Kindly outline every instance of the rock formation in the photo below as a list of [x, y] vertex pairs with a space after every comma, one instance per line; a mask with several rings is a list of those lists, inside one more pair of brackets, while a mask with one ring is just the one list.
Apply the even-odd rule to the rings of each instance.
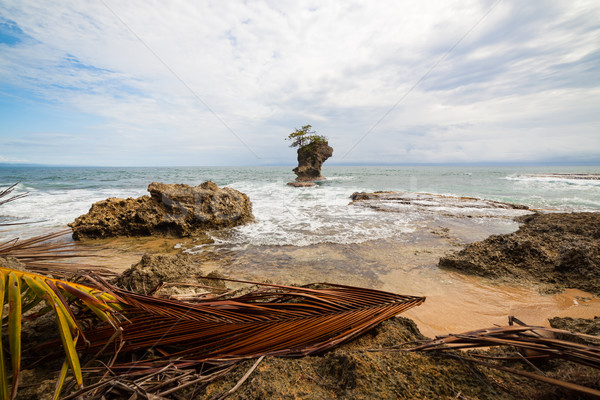
[[333, 148], [328, 145], [327, 142], [319, 141], [314, 141], [306, 145], [298, 148], [297, 155], [298, 153], [298, 166], [292, 170], [297, 176], [296, 181], [301, 182], [319, 180], [323, 180], [325, 179], [321, 174], [321, 169], [324, 162], [333, 155]]
[[533, 281], [545, 286], [544, 291], [552, 292], [566, 288], [577, 288], [600, 296], [600, 213], [583, 213], [561, 213], [537, 214], [519, 217], [523, 225], [514, 233], [503, 235], [493, 235], [483, 241], [470, 244], [465, 249], [440, 259], [439, 266], [443, 268], [449, 268], [476, 275], [513, 282]]
[[210, 229], [224, 228], [244, 224], [253, 220], [252, 205], [247, 195], [231, 188], [220, 188], [214, 183], [209, 181], [195, 187], [179, 184], [151, 183], [148, 187], [150, 195], [129, 199], [110, 198], [93, 204], [89, 212], [77, 218], [69, 225], [73, 230], [73, 237], [77, 240], [85, 238], [100, 238], [116, 236], [192, 236]]

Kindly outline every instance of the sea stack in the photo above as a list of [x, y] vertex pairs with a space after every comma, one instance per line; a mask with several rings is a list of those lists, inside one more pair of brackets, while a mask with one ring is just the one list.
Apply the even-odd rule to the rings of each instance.
[[329, 146], [328, 140], [325, 136], [316, 134], [312, 129], [312, 125], [306, 125], [288, 135], [286, 139], [292, 141], [291, 147], [298, 147], [297, 154], [298, 166], [292, 170], [297, 176], [294, 182], [289, 182], [288, 185], [298, 187], [314, 186], [316, 181], [325, 179], [321, 174], [321, 169], [323, 164], [333, 153], [333, 148]]
[[326, 142], [316, 141], [318, 142], [312, 142], [302, 147], [298, 148], [297, 155], [298, 153], [298, 166], [292, 170], [297, 175], [296, 182], [306, 182], [326, 179], [321, 174], [321, 169], [324, 162], [333, 155], [333, 148]]

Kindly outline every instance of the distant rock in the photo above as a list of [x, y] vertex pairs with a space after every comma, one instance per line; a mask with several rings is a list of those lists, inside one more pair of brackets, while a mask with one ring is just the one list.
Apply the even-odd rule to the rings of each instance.
[[211, 229], [225, 228], [244, 224], [253, 221], [252, 204], [247, 195], [231, 188], [220, 188], [214, 183], [209, 181], [194, 187], [182, 184], [151, 183], [148, 187], [150, 195], [129, 199], [111, 198], [94, 203], [89, 212], [77, 218], [69, 225], [73, 230], [73, 238], [77, 240], [88, 238], [101, 238], [119, 236], [193, 236]]
[[321, 174], [321, 169], [324, 162], [333, 155], [333, 148], [326, 143], [328, 142], [316, 141], [299, 148], [297, 152], [298, 156], [298, 166], [292, 170], [297, 176], [296, 181], [300, 182], [320, 180], [326, 179]]
[[352, 205], [371, 208], [379, 211], [404, 213], [409, 212], [417, 212], [421, 215], [427, 214], [441, 216], [472, 218], [478, 217], [485, 218], [495, 217], [510, 218], [532, 213], [527, 206], [496, 201], [469, 197], [443, 195], [424, 193], [385, 191], [378, 191], [373, 193], [363, 192], [355, 192], [350, 196]]
[[311, 187], [317, 185], [313, 182], [307, 181], [297, 182], [299, 181], [296, 181], [292, 182], [288, 182], [287, 185], [295, 187]]

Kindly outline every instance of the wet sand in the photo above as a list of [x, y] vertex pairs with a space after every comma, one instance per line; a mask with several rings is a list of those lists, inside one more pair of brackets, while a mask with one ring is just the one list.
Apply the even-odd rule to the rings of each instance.
[[548, 318], [559, 316], [591, 318], [600, 314], [600, 298], [578, 290], [570, 289], [556, 295], [543, 295], [538, 292], [534, 283], [524, 282], [517, 285], [498, 284], [483, 278], [466, 276], [456, 272], [443, 270], [437, 267], [438, 259], [449, 252], [459, 250], [467, 243], [484, 239], [491, 234], [509, 233], [517, 229], [517, 223], [507, 219], [474, 220], [469, 218], [445, 218], [424, 222], [420, 228], [408, 237], [371, 241], [358, 244], [320, 244], [308, 246], [251, 246], [240, 248], [210, 244], [197, 248], [192, 240], [153, 238], [130, 239], [125, 238], [89, 241], [81, 244], [81, 248], [95, 248], [103, 257], [92, 262], [120, 272], [140, 259], [142, 254], [176, 254], [181, 249], [195, 249], [194, 261], [205, 274], [215, 271], [234, 279], [297, 285], [318, 282], [325, 282], [375, 288], [403, 294], [427, 296], [424, 304], [403, 314], [415, 321], [423, 334], [430, 336], [461, 332], [506, 323], [510, 314], [530, 324], [548, 325]]

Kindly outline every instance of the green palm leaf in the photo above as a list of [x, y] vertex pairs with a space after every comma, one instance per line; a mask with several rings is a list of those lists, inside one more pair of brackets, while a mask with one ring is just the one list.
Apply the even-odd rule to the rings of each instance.
[[2, 299], [2, 311], [7, 300], [9, 305], [8, 324], [9, 347], [13, 379], [11, 392], [9, 396], [5, 356], [0, 349], [0, 382], [2, 386], [0, 393], [0, 399], [11, 399], [16, 396], [21, 365], [21, 323], [23, 310], [29, 310], [43, 299], [49, 309], [53, 310], [57, 320], [58, 328], [62, 343], [65, 350], [66, 360], [75, 378], [77, 384], [81, 387], [83, 383], [81, 369], [78, 356], [76, 351], [78, 338], [83, 335], [83, 331], [73, 313], [67, 299], [77, 303], [80, 308], [89, 308], [104, 321], [116, 326], [117, 321], [114, 313], [123, 308], [113, 296], [88, 286], [50, 278], [33, 273], [9, 269], [0, 266], [0, 299]]
[[[6, 368], [6, 364], [4, 358], [3, 347], [0, 342], [0, 399], [4, 400], [9, 398], [7, 373]], [[0, 278], [0, 298], [2, 307], [0, 307], [0, 339], [2, 335], [4, 305], [5, 291], [5, 284], [6, 280], [3, 274]]]

